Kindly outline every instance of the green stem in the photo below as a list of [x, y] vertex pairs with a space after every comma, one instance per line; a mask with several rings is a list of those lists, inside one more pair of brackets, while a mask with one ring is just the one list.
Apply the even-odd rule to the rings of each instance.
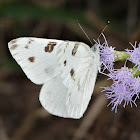
[[140, 71], [136, 69], [138, 68], [136, 67], [137, 68], [133, 68], [132, 70], [134, 74], [134, 77], [140, 76]]
[[115, 55], [116, 55], [115, 61], [125, 61], [128, 57], [129, 59], [130, 55], [124, 51], [115, 51]]

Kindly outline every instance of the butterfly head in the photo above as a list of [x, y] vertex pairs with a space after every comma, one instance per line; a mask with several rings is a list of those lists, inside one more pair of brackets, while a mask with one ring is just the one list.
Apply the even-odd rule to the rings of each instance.
[[99, 52], [99, 48], [98, 44], [94, 44], [91, 48], [94, 53], [97, 52]]

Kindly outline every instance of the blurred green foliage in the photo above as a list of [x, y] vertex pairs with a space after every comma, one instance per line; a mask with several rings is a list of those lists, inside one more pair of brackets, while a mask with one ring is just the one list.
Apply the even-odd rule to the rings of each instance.
[[21, 4], [13, 2], [14, 3], [9, 3], [0, 5], [0, 14], [3, 16], [11, 17], [19, 20], [25, 17], [33, 18], [38, 19], [43, 19], [41, 18], [49, 19], [54, 20], [52, 19], [59, 20], [68, 20], [75, 20], [79, 19], [82, 23], [88, 23], [88, 19], [86, 17], [83, 12], [71, 10], [70, 9], [58, 8], [46, 8], [34, 5], [28, 4]]

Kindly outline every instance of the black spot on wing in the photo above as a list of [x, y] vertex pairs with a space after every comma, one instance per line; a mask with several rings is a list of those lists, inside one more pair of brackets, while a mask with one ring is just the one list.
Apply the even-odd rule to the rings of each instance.
[[9, 43], [13, 44], [17, 42], [17, 40], [15, 39], [13, 40]]
[[72, 68], [70, 72], [71, 77], [73, 78], [75, 73], [74, 69]]
[[69, 42], [68, 40], [66, 43], [66, 47], [64, 49], [64, 53], [65, 53], [67, 46], [68, 48]]
[[55, 42], [49, 42], [45, 48], [45, 52], [49, 52], [49, 53], [53, 51], [55, 45], [56, 47], [57, 43]]
[[28, 44], [31, 44], [34, 40], [33, 39], [29, 39]]
[[67, 62], [65, 59], [64, 64], [65, 67], [67, 63]]
[[27, 45], [24, 47], [27, 49], [30, 47]]
[[30, 57], [27, 59], [31, 62], [34, 62], [35, 61], [35, 57]]
[[10, 49], [13, 50], [17, 48], [18, 46], [19, 45], [15, 44], [11, 46]]
[[76, 53], [78, 48], [79, 44], [80, 43], [76, 42], [72, 51], [72, 55], [75, 56]]

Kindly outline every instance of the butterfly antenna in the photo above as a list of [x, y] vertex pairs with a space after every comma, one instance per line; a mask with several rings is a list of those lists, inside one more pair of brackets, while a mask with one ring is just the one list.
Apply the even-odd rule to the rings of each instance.
[[98, 40], [107, 27], [108, 25], [109, 23], [110, 25], [110, 21], [107, 21], [107, 23], [103, 30], [102, 31], [99, 35], [97, 39]]
[[80, 24], [78, 20], [77, 21], [77, 22], [79, 26], [88, 39], [92, 45], [93, 46], [94, 45], [91, 40], [86, 33]]

